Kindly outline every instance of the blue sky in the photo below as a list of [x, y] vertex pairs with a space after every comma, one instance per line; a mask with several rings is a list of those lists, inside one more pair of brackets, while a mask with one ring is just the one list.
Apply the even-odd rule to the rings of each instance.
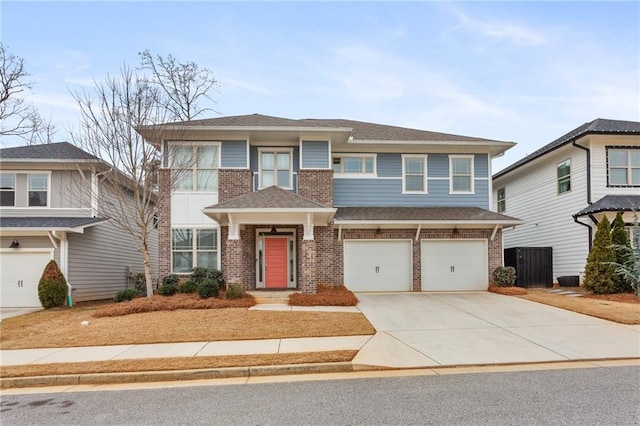
[[[599, 117], [640, 121], [640, 4], [636, 2], [217, 2], [16, 2], [3, 0], [0, 5], [1, 37], [12, 53], [22, 57], [35, 85], [29, 99], [58, 125], [57, 139], [67, 139], [66, 129], [78, 119], [77, 108], [68, 90], [88, 89], [124, 63], [136, 66], [139, 52], [145, 49], [157, 54], [172, 54], [182, 61], [191, 60], [211, 69], [220, 83], [213, 108], [225, 116], [255, 113], [293, 118], [344, 118], [515, 142], [519, 145], [493, 163], [495, 172], [585, 122]], [[3, 147], [20, 143], [14, 139], [5, 139]]]

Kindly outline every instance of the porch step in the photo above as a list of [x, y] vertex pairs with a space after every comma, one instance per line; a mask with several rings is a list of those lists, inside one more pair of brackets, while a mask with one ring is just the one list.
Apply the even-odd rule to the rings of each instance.
[[289, 304], [289, 295], [296, 293], [295, 291], [251, 291], [247, 293], [253, 296], [256, 301], [256, 304]]

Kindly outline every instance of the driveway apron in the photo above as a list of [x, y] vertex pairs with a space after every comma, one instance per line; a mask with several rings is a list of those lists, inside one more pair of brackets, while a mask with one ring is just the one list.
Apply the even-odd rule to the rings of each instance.
[[378, 331], [360, 351], [353, 361], [354, 366], [405, 368], [462, 365], [499, 364], [640, 357], [640, 329], [513, 297], [484, 292], [463, 293], [358, 293], [358, 308]]

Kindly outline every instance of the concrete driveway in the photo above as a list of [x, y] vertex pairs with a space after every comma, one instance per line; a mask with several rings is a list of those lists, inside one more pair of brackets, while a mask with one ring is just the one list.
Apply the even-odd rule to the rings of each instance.
[[640, 357], [640, 326], [623, 325], [513, 297], [484, 292], [463, 293], [357, 293], [360, 302], [358, 307], [378, 332], [362, 347], [353, 361], [354, 366], [374, 366], [402, 368], [462, 365], [474, 365]]

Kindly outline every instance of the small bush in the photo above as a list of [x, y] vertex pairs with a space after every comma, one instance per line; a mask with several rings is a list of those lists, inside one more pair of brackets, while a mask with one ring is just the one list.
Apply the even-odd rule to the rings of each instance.
[[193, 293], [197, 292], [198, 286], [195, 282], [191, 281], [186, 281], [178, 287], [178, 291], [181, 293]]
[[225, 286], [225, 282], [224, 277], [222, 271], [212, 268], [197, 267], [193, 269], [190, 280], [194, 282], [199, 285], [203, 282], [208, 279], [215, 281], [220, 289], [223, 289]]
[[118, 303], [131, 300], [140, 294], [139, 293], [138, 291], [134, 289], [126, 289], [117, 292], [114, 299], [115, 302]]
[[64, 305], [67, 294], [67, 284], [65, 279], [57, 264], [53, 259], [46, 266], [40, 279], [38, 286], [38, 295], [42, 306], [46, 309], [53, 307], [60, 307]]
[[200, 298], [218, 297], [219, 293], [219, 286], [217, 282], [211, 279], [207, 279], [198, 285], [197, 291]]
[[177, 286], [172, 284], [163, 284], [158, 290], [158, 294], [164, 296], [173, 296], [177, 291]]
[[147, 295], [146, 282], [146, 278], [144, 273], [137, 273], [133, 278], [133, 284], [134, 288], [138, 295], [144, 297]]
[[510, 266], [505, 267], [497, 267], [493, 272], [493, 281], [496, 286], [501, 287], [510, 287], [515, 285], [516, 279], [516, 269]]
[[232, 283], [227, 286], [227, 289], [225, 295], [226, 299], [240, 299], [244, 297], [245, 295], [245, 289], [243, 285], [239, 283]]
[[180, 278], [178, 275], [174, 274], [170, 274], [162, 278], [162, 286], [169, 285], [177, 286], [179, 284]]

